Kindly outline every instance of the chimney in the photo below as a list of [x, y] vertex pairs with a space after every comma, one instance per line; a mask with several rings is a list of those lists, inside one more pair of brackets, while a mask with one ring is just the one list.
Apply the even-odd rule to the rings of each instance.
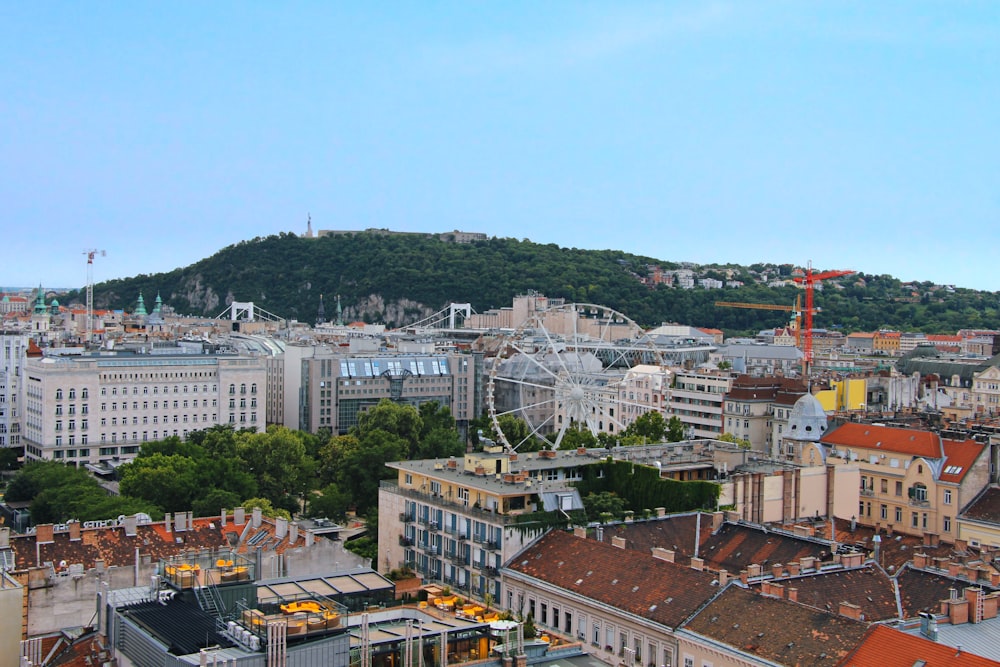
[[1000, 604], [1000, 594], [994, 592], [983, 596], [984, 607], [983, 612], [983, 619], [989, 619], [996, 618], [998, 614], [998, 604]]
[[921, 634], [928, 639], [936, 642], [938, 639], [938, 629], [937, 622], [932, 613], [924, 612], [920, 612], [921, 624]]
[[948, 562], [948, 570], [949, 576], [953, 578], [957, 578], [963, 568], [962, 564], [958, 562]]
[[741, 569], [739, 578], [743, 585], [747, 585], [749, 577], [747, 569]]
[[71, 542], [80, 541], [82, 537], [81, 532], [81, 525], [79, 521], [74, 520], [69, 522], [68, 521], [69, 533]]
[[840, 602], [838, 611], [839, 615], [856, 620], [861, 620], [861, 608], [857, 605], [844, 601]]
[[245, 508], [241, 507], [234, 508], [233, 519], [234, 525], [241, 526], [245, 524]]
[[966, 540], [956, 539], [954, 543], [954, 547], [955, 551], [960, 552], [966, 552], [968, 549], [968, 544]]
[[664, 507], [657, 507], [656, 509], [655, 507], [656, 516], [660, 518], [661, 518], [666, 516], [666, 508]]
[[980, 623], [983, 619], [981, 615], [981, 611], [978, 603], [983, 593], [982, 589], [977, 587], [968, 587], [964, 590], [966, 599], [969, 603], [970, 615], [970, 622], [974, 623]]
[[800, 558], [799, 562], [800, 564], [801, 572], [804, 572], [808, 570], [814, 569], [816, 560], [814, 556], [809, 556]]
[[315, 537], [313, 532], [307, 530], [305, 533], [305, 546], [310, 547], [313, 545]]
[[179, 533], [187, 531], [186, 520], [187, 516], [185, 512], [176, 512], [175, 515], [175, 532]]
[[792, 602], [798, 602], [797, 593], [798, 593], [798, 589], [794, 587], [790, 587], [788, 590], [788, 600]]
[[279, 540], [283, 540], [287, 534], [288, 524], [288, 520], [283, 517], [275, 517], [275, 537], [279, 539]]
[[137, 518], [135, 514], [125, 517], [124, 523], [125, 535], [129, 537], [135, 537], [137, 534]]
[[845, 568], [853, 568], [860, 567], [864, 561], [864, 553], [850, 553], [841, 555], [841, 565]]
[[48, 544], [54, 542], [54, 528], [52, 524], [41, 524], [36, 526], [36, 544]]
[[573, 530], [574, 536], [579, 538], [586, 539], [587, 535], [586, 527], [582, 526], [575, 526]]
[[699, 571], [703, 571], [704, 567], [704, 559], [697, 557], [692, 557], [690, 563], [690, 567], [695, 570]]
[[726, 569], [720, 569], [718, 575], [719, 587], [723, 587], [729, 582], [730, 576]]
[[675, 554], [674, 550], [670, 550], [660, 547], [653, 547], [652, 550], [652, 557], [669, 562], [674, 562]]
[[297, 522], [292, 522], [289, 527], [289, 543], [293, 545], [297, 543], [299, 534], [299, 526]]
[[748, 571], [748, 577], [752, 579], [759, 578], [762, 574], [762, 566], [759, 564], [749, 564], [747, 569]]
[[927, 567], [928, 557], [925, 553], [915, 553], [913, 559], [913, 567], [920, 569], [924, 569]]
[[793, 577], [799, 576], [801, 566], [799, 562], [791, 562], [787, 564], [788, 576]]
[[725, 519], [725, 513], [721, 511], [717, 511], [712, 514], [712, 529], [713, 533], [719, 530], [723, 524]]
[[625, 549], [626, 545], [626, 541], [624, 537], [616, 536], [612, 536], [612, 546], [617, 547], [615, 548]]
[[935, 557], [931, 559], [932, 563], [932, 567], [942, 571], [948, 569], [948, 565], [949, 559], [943, 556]]
[[771, 568], [772, 578], [776, 579], [780, 578], [783, 572], [783, 565], [780, 563], [774, 563]]
[[[1000, 572], [994, 570], [990, 570], [989, 574], [990, 588], [1000, 588]], [[0, 545], [2, 545], [2, 538], [0, 538]]]
[[254, 529], [260, 528], [262, 523], [262, 509], [259, 507], [254, 507], [252, 513], [252, 525]]
[[6, 526], [0, 528], [0, 549], [4, 549], [9, 548], [10, 544], [10, 528]]
[[779, 599], [783, 599], [784, 595], [784, 586], [781, 584], [771, 582], [770, 587], [770, 594], [775, 597]]
[[220, 526], [224, 529], [227, 525], [227, 510], [223, 507], [220, 514]]
[[953, 625], [961, 625], [969, 622], [969, 604], [967, 600], [963, 599], [949, 599], [942, 602], [942, 613], [947, 615], [949, 623]]

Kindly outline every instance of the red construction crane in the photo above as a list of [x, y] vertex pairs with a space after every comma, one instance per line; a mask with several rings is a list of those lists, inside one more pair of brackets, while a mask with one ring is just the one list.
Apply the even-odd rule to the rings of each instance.
[[807, 266], [805, 276], [793, 278], [796, 282], [804, 285], [806, 292], [805, 325], [804, 368], [804, 376], [808, 380], [813, 358], [813, 324], [814, 302], [814, 288], [817, 282], [854, 273], [852, 270], [836, 270], [813, 273], [811, 262]]

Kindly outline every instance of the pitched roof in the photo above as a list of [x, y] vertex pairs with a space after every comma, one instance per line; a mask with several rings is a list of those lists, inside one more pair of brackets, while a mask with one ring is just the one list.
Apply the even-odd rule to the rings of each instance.
[[988, 488], [975, 499], [971, 504], [967, 506], [961, 516], [972, 520], [995, 523], [1000, 523], [1000, 488], [993, 486]]
[[987, 445], [970, 439], [965, 441], [943, 440], [944, 452], [946, 457], [941, 474], [937, 477], [940, 481], [960, 483], [964, 478], [979, 457], [986, 449]]
[[861, 642], [868, 626], [864, 623], [787, 601], [757, 595], [731, 584], [687, 624], [686, 629], [756, 656], [785, 665], [813, 665], [821, 667], [835, 665]]
[[[962, 591], [973, 583], [910, 566], [906, 566], [898, 572], [895, 578], [897, 583], [903, 619], [917, 618], [922, 611], [940, 613], [940, 602], [951, 597], [951, 589]], [[974, 585], [984, 588], [988, 591], [994, 590], [984, 582], [978, 582]]]
[[899, 616], [893, 582], [885, 572], [871, 564], [864, 567], [847, 570], [836, 570], [780, 580], [786, 591], [792, 588], [797, 589], [797, 602], [836, 614], [840, 602], [847, 602], [857, 605], [867, 621], [885, 621], [895, 619]]
[[[713, 570], [725, 569], [734, 574], [751, 564], [786, 563], [810, 556], [818, 558], [830, 557], [830, 548], [823, 544], [763, 530], [759, 528], [726, 522], [713, 533], [710, 515], [702, 514], [698, 556], [704, 559], [706, 567]], [[610, 542], [613, 537], [624, 537], [627, 549], [649, 554], [652, 548], [662, 548], [674, 551], [676, 563], [687, 564], [694, 554], [697, 514], [688, 514], [622, 525], [604, 529], [604, 542]]]
[[[163, 522], [137, 525], [135, 537], [126, 535], [123, 526], [81, 529], [79, 540], [71, 540], [69, 531], [53, 533], [53, 541], [36, 544], [37, 534], [11, 536], [10, 545], [15, 557], [15, 569], [25, 569], [44, 562], [58, 563], [65, 560], [67, 564], [81, 564], [88, 570], [94, 567], [97, 560], [102, 560], [106, 567], [134, 565], [137, 547], [142, 556], [149, 556], [154, 561], [170, 557], [191, 549], [220, 548], [230, 549], [236, 545], [242, 532], [247, 529], [246, 539], [239, 551], [248, 551], [255, 547], [246, 546], [247, 541], [255, 537], [254, 546], [262, 546], [280, 553], [289, 547], [288, 536], [279, 541], [274, 535], [274, 524], [264, 520], [259, 529], [252, 529], [249, 517], [245, 525], [237, 526], [231, 522], [224, 528], [217, 518], [196, 518], [188, 530], [177, 532], [168, 531]], [[300, 533], [296, 546], [304, 545], [304, 534]], [[268, 537], [256, 537], [260, 533], [267, 533]]]
[[926, 667], [963, 667], [996, 666], [999, 662], [986, 658], [920, 637], [904, 633], [884, 625], [876, 625], [870, 629], [857, 649], [844, 659], [840, 664], [844, 667], [867, 667], [871, 665], [882, 667], [914, 667], [914, 665], [926, 665]]
[[822, 443], [829, 445], [875, 449], [909, 455], [931, 458], [940, 458], [942, 454], [941, 439], [938, 434], [928, 431], [908, 429], [849, 422], [825, 434], [821, 439]]
[[552, 531], [522, 552], [508, 565], [509, 569], [563, 589], [568, 592], [603, 603], [672, 628], [677, 627], [719, 590], [712, 583], [714, 575], [656, 559], [649, 555], [619, 548], [557, 530]]

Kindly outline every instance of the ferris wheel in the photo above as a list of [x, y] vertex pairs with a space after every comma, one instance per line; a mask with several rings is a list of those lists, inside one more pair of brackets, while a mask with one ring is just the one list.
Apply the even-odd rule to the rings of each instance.
[[[515, 451], [527, 442], [542, 439], [553, 449], [557, 449], [570, 428], [585, 429], [596, 436], [600, 433], [618, 434], [637, 416], [654, 409], [647, 393], [624, 390], [626, 374], [641, 367], [651, 375], [662, 374], [663, 356], [653, 342], [633, 320], [612, 309], [599, 305], [573, 303], [535, 312], [511, 333], [501, 336], [496, 345], [496, 354], [488, 374], [486, 397], [487, 410], [494, 430], [501, 444], [510, 451]], [[524, 421], [528, 432], [509, 437], [500, 426], [507, 415]]]

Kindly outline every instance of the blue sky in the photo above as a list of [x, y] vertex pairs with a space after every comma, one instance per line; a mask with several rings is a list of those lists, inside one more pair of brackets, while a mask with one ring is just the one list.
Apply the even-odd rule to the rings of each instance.
[[304, 232], [308, 213], [315, 229], [466, 230], [581, 248], [613, 248], [673, 261], [806, 264], [1000, 291], [993, 256], [1000, 245], [1000, 2], [937, 2], [344, 2], [0, 3], [0, 210], [6, 247], [0, 285], [81, 286], [86, 280], [85, 248], [108, 250], [95, 264], [96, 280], [160, 272], [188, 265], [240, 240], [283, 232]]

